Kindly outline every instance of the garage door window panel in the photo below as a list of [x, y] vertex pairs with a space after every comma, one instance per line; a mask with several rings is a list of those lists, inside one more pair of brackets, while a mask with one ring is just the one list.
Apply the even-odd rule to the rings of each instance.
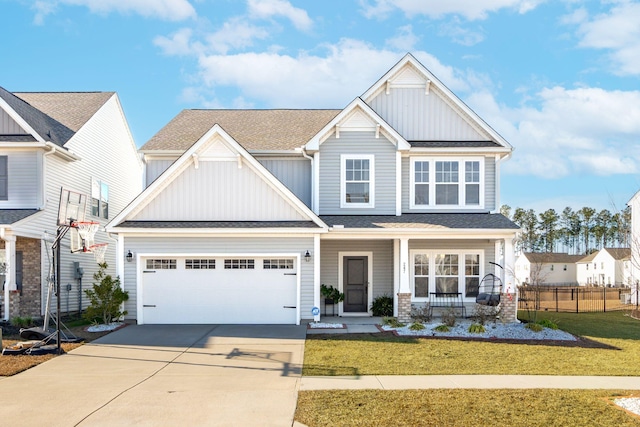
[[225, 263], [224, 268], [227, 269], [255, 269], [255, 259], [225, 259]]
[[212, 269], [216, 269], [215, 259], [185, 259], [185, 269], [190, 270]]
[[292, 259], [264, 259], [263, 262], [263, 269], [267, 270], [268, 269], [294, 269], [294, 263]]
[[153, 270], [175, 270], [177, 267], [177, 259], [146, 259], [146, 268]]

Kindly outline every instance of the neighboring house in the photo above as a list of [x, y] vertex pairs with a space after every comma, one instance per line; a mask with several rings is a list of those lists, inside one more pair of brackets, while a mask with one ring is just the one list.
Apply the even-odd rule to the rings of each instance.
[[630, 246], [631, 252], [630, 256], [631, 266], [631, 302], [637, 306], [640, 304], [640, 266], [638, 261], [640, 260], [640, 191], [634, 194], [634, 195], [627, 204], [631, 209], [631, 233]]
[[578, 261], [577, 266], [577, 276], [579, 284], [584, 286], [630, 287], [632, 282], [631, 250], [628, 248], [604, 248]]
[[[18, 315], [36, 317], [44, 314], [50, 262], [50, 241], [56, 234], [61, 187], [88, 195], [89, 206], [86, 220], [105, 224], [140, 192], [142, 167], [117, 95], [112, 92], [49, 93], [11, 93], [0, 87], [0, 249], [0, 266], [3, 276], [4, 290], [0, 298], [2, 316], [5, 320]], [[86, 298], [82, 301], [82, 287], [91, 287], [97, 266], [92, 256], [85, 254], [70, 254], [69, 234], [62, 242], [60, 258], [61, 310], [67, 312], [86, 307]], [[111, 243], [106, 258], [111, 273], [115, 273], [116, 261], [115, 242], [102, 230], [97, 233], [96, 242]], [[85, 271], [81, 278], [74, 267], [79, 267]]]
[[373, 298], [393, 295], [395, 314], [407, 321], [412, 305], [426, 304], [432, 291], [459, 292], [465, 303], [473, 306], [480, 282], [487, 273], [500, 274], [505, 284], [507, 317], [515, 321], [516, 297], [513, 276], [491, 263], [513, 266], [517, 226], [499, 212], [499, 165], [511, 155], [513, 148], [412, 56], [408, 54], [365, 93], [340, 110], [183, 110], [140, 149], [145, 161], [147, 188], [107, 226], [107, 231], [117, 234], [121, 255], [131, 252], [131, 262], [124, 262], [119, 273], [129, 294], [128, 317], [140, 323], [277, 323], [300, 324], [301, 320], [318, 319], [324, 310], [320, 284], [335, 286], [347, 295], [336, 309], [340, 316], [370, 316]]
[[541, 285], [577, 285], [576, 270], [576, 262], [585, 257], [581, 255], [571, 255], [564, 253], [523, 253], [517, 259], [515, 265], [515, 276], [518, 284]]

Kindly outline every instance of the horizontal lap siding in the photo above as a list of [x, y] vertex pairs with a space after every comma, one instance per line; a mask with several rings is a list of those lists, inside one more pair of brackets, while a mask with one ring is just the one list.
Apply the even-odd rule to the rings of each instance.
[[311, 164], [309, 160], [305, 159], [262, 159], [258, 158], [259, 162], [267, 169], [281, 182], [300, 199], [303, 203], [309, 207], [311, 206]]
[[8, 150], [6, 151], [0, 151], [0, 156], [7, 156], [8, 178], [8, 200], [4, 200], [0, 201], [0, 209], [9, 209], [26, 208], [31, 209], [38, 208], [41, 203], [41, 186], [42, 166], [41, 153], [37, 151], [18, 151]]
[[[304, 261], [304, 255], [307, 250], [313, 251], [313, 237], [307, 237], [296, 238], [290, 237], [261, 237], [195, 238], [162, 236], [160, 237], [126, 237], [124, 244], [125, 248], [135, 254], [144, 253], [172, 254], [177, 253], [185, 254], [192, 253], [204, 254], [209, 253], [225, 253], [230, 254], [255, 253], [298, 253], [301, 257], [300, 269], [301, 279], [301, 319], [313, 319], [311, 312], [314, 303], [313, 292], [313, 259], [309, 262]], [[125, 308], [128, 312], [126, 319], [136, 319], [137, 289], [137, 267], [136, 262], [127, 262], [124, 266], [124, 285], [129, 294], [129, 299], [125, 304]]]
[[[328, 215], [337, 214], [362, 214], [395, 214], [396, 164], [396, 148], [383, 135], [375, 139], [375, 132], [341, 132], [339, 140], [333, 136], [326, 140], [320, 147], [319, 194], [320, 214]], [[374, 155], [375, 181], [375, 205], [374, 209], [352, 208], [340, 208], [341, 196], [341, 154], [351, 154]]]
[[496, 206], [496, 164], [494, 158], [486, 157], [484, 162], [485, 172], [485, 209], [490, 211], [497, 210], [499, 206]]
[[[373, 252], [373, 277], [368, 279], [372, 284], [373, 298], [383, 295], [393, 295], [393, 240], [321, 240], [321, 283], [338, 288], [339, 280], [338, 274], [339, 268], [339, 252]], [[320, 302], [324, 305], [324, 300]]]
[[435, 87], [431, 86], [429, 93], [425, 94], [425, 88], [391, 88], [389, 94], [382, 92], [370, 102], [372, 108], [407, 140], [486, 140], [487, 136], [482, 135], [460, 115], [464, 114], [459, 110], [453, 108], [446, 102]]

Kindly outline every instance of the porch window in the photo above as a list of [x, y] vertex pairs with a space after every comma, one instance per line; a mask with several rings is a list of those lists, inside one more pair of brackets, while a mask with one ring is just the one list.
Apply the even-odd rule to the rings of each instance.
[[476, 297], [479, 291], [480, 273], [480, 258], [479, 254], [465, 254], [465, 297]]
[[442, 293], [458, 292], [458, 254], [437, 254], [435, 258], [435, 292]]
[[428, 254], [414, 254], [414, 297], [419, 298], [428, 298], [429, 294], [429, 258]]
[[341, 188], [341, 207], [345, 208], [354, 207], [374, 207], [374, 155], [360, 155], [356, 156], [348, 155], [342, 155]]

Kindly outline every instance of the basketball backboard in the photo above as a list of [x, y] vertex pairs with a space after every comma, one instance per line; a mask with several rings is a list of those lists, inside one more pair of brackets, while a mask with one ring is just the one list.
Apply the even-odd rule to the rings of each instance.
[[77, 192], [62, 188], [61, 191], [58, 216], [58, 226], [71, 226], [72, 222], [84, 221], [86, 212], [87, 202], [87, 195], [82, 193]]

